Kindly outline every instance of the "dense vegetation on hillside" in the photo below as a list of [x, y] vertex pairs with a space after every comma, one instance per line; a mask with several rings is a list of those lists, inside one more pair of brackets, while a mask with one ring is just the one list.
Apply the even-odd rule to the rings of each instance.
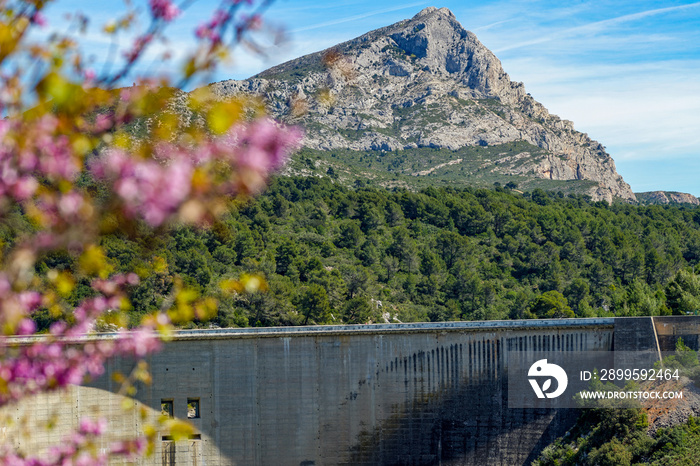
[[[700, 277], [692, 272], [700, 260], [700, 208], [594, 203], [581, 196], [568, 196], [536, 190], [523, 194], [499, 187], [494, 189], [427, 188], [419, 192], [366, 188], [346, 189], [325, 178], [277, 178], [261, 197], [233, 205], [229, 214], [209, 229], [182, 227], [169, 232], [157, 231], [138, 243], [124, 235], [107, 236], [102, 245], [115, 271], [137, 271], [142, 282], [132, 290], [132, 319], [164, 306], [174, 287], [187, 287], [194, 294], [216, 296], [221, 303], [212, 323], [222, 326], [283, 325], [401, 321], [509, 319], [577, 316], [685, 314], [700, 310]], [[220, 281], [246, 273], [265, 276], [269, 290], [252, 294], [223, 292]], [[80, 268], [69, 252], [42, 257], [38, 266], [40, 272]], [[7, 224], [0, 231], [4, 244], [9, 245], [23, 228], [29, 228], [25, 217], [18, 212], [13, 225]], [[75, 302], [90, 289], [85, 282], [67, 288], [66, 299]], [[36, 318], [43, 324], [51, 317], [46, 310]]]
[[[454, 187], [458, 189], [469, 187], [493, 187], [494, 183], [501, 184], [515, 183], [523, 190], [531, 191], [537, 188], [560, 191], [566, 194], [584, 194], [598, 183], [590, 180], [551, 180], [512, 174], [525, 164], [542, 158], [546, 151], [523, 141], [485, 146], [468, 146], [455, 150], [423, 147], [390, 151], [364, 151], [340, 149], [330, 151], [302, 148], [288, 164], [288, 172], [310, 176], [331, 177], [336, 183], [352, 188], [357, 179], [371, 179], [372, 186], [404, 187], [411, 190], [418, 190], [431, 186]], [[510, 158], [510, 162], [499, 161]]]
[[[577, 423], [568, 433], [545, 448], [532, 466], [631, 466], [635, 465], [670, 466], [697, 465], [700, 452], [700, 420], [691, 416], [686, 422], [657, 430], [649, 435], [649, 414], [639, 402], [632, 400], [598, 400], [596, 409], [582, 409]], [[689, 390], [689, 380], [697, 387], [700, 380], [700, 365], [698, 354], [679, 340], [676, 347], [676, 354], [664, 359], [664, 368], [677, 369], [688, 378], [675, 387], [667, 386], [663, 389], [678, 390], [682, 388], [687, 400], [670, 402], [656, 401], [660, 405], [651, 407], [657, 413], [680, 410], [674, 403], [686, 403], [686, 407], [691, 405], [696, 389]], [[622, 389], [609, 382], [605, 385], [599, 381], [591, 383], [590, 390], [618, 390]], [[626, 387], [647, 390], [658, 390], [662, 388], [646, 381], [644, 386]]]
[[700, 447], [700, 421], [692, 417], [685, 423], [659, 430], [653, 438], [646, 433], [647, 425], [646, 414], [641, 408], [619, 409], [606, 409], [602, 408], [584, 411], [577, 425], [566, 439], [562, 438], [546, 448], [538, 460], [533, 463], [534, 466], [628, 466], [635, 465], [672, 466], [687, 466], [696, 465]]

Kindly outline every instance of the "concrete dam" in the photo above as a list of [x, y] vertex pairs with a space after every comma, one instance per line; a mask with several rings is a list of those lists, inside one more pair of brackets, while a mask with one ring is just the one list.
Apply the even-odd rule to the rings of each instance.
[[[697, 350], [700, 317], [644, 317], [547, 320], [467, 322], [198, 330], [182, 331], [158, 353], [149, 358], [153, 383], [140, 387], [132, 402], [158, 415], [165, 406], [175, 417], [190, 420], [197, 431], [188, 441], [173, 442], [167, 434], [159, 435], [155, 453], [136, 464], [179, 465], [439, 465], [529, 465], [545, 445], [564, 433], [576, 420], [577, 410], [542, 408], [508, 408], [507, 350], [570, 352], [595, 351], [648, 351], [672, 349], [679, 337]], [[106, 375], [89, 387], [75, 387], [64, 395], [43, 395], [36, 402], [17, 407], [10, 416], [39, 418], [51, 415], [64, 432], [78, 423], [79, 417], [96, 412], [110, 419], [110, 436], [133, 436], [143, 428], [144, 416], [135, 410], [123, 412], [124, 398], [113, 394], [119, 386]], [[17, 448], [36, 448], [61, 439], [56, 431], [31, 438], [11, 437]], [[109, 362], [107, 372], [129, 373], [135, 362], [118, 358]]]

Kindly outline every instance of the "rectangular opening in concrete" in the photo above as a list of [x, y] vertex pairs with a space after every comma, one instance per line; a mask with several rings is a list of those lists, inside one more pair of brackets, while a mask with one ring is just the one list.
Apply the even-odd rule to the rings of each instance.
[[200, 398], [187, 398], [187, 415], [188, 419], [195, 419], [200, 418]]
[[175, 466], [176, 452], [176, 447], [174, 442], [172, 440], [168, 441], [162, 441], [162, 466]]
[[171, 399], [161, 399], [161, 414], [170, 418], [172, 418], [174, 413], [173, 408], [173, 400]]
[[[187, 439], [190, 440], [201, 440], [201, 434], [190, 434], [192, 435], [188, 435]], [[162, 441], [165, 442], [170, 441], [174, 441], [174, 437], [170, 435], [166, 435], [162, 436]]]

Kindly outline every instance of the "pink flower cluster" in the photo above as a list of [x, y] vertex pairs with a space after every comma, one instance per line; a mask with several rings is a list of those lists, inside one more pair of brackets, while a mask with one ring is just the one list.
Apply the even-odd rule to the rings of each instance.
[[32, 23], [37, 25], [43, 28], [47, 26], [48, 24], [46, 18], [40, 11], [36, 11], [31, 17], [30, 20]]
[[[79, 225], [85, 221], [91, 212], [89, 205], [89, 201], [84, 194], [73, 190], [65, 193], [44, 193], [38, 196], [35, 204], [41, 211], [44, 224], [55, 229], [64, 229], [67, 227]], [[38, 247], [40, 243], [34, 242], [34, 245]], [[82, 209], [88, 207], [87, 211]]]
[[170, 0], [149, 0], [149, 5], [153, 18], [159, 19], [163, 19], [165, 21], [171, 21], [175, 19], [181, 12]]
[[[37, 66], [39, 84], [22, 79], [15, 87], [4, 76], [0, 89], [4, 95], [22, 95], [14, 104], [17, 117], [0, 119], [0, 216], [19, 207], [37, 230], [21, 238], [2, 256], [4, 269], [0, 273], [0, 332], [0, 386], [0, 406], [39, 392], [54, 390], [103, 374], [105, 361], [117, 354], [141, 358], [160, 348], [161, 341], [155, 329], [171, 324], [164, 313], [134, 331], [121, 331], [102, 337], [90, 336], [98, 317], [121, 307], [126, 299], [126, 288], [138, 284], [137, 274], [118, 275], [91, 283], [98, 295], [86, 299], [68, 313], [66, 320], [52, 323], [47, 334], [37, 336], [32, 314], [42, 307], [52, 310], [66, 306], [59, 278], [36, 276], [36, 259], [53, 250], [79, 254], [90, 244], [98, 244], [104, 220], [118, 214], [158, 227], [179, 216], [182, 220], [197, 221], [219, 213], [223, 200], [236, 194], [255, 192], [263, 187], [271, 171], [279, 169], [303, 136], [297, 128], [286, 128], [266, 118], [234, 126], [226, 135], [191, 146], [204, 132], [184, 142], [151, 142], [140, 155], [109, 147], [88, 167], [92, 175], [106, 182], [108, 200], [98, 199], [94, 191], [76, 182], [93, 148], [111, 140], [130, 120], [144, 116], [144, 105], [155, 79], [133, 78], [140, 85], [121, 91], [119, 99], [110, 100], [110, 88], [132, 76], [136, 62], [181, 12], [172, 0], [149, 0], [150, 26], [123, 52], [126, 59], [120, 70], [98, 78], [91, 69], [85, 69], [79, 52], [62, 52], [61, 60], [73, 63], [73, 71], [52, 82], [54, 75], [41, 75], [45, 67]], [[148, 445], [144, 437], [116, 443], [105, 452], [95, 449], [94, 439], [105, 431], [105, 422], [83, 419], [78, 429], [41, 459], [23, 457], [0, 445], [0, 464], [45, 466], [49, 464], [82, 465], [107, 464], [112, 455], [143, 455]], [[241, 41], [244, 32], [261, 26], [260, 16], [240, 16], [237, 11], [255, 0], [222, 0], [211, 18], [194, 32], [204, 45], [193, 58], [195, 72], [183, 75], [183, 83], [202, 71], [211, 71], [218, 61], [224, 33], [232, 34], [232, 42]], [[69, 105], [58, 105], [56, 114], [39, 106], [25, 113], [24, 102], [60, 101], [62, 95]], [[46, 25], [40, 1], [29, 21], [32, 26]], [[81, 88], [73, 82], [76, 76], [81, 76], [85, 99], [63, 92]], [[86, 27], [88, 18], [78, 15], [81, 24]], [[129, 26], [126, 20], [110, 32]], [[56, 275], [69, 282], [75, 277]]]
[[297, 127], [285, 127], [266, 117], [249, 122], [235, 125], [224, 135], [215, 139], [207, 146], [201, 149], [196, 157], [202, 162], [209, 162], [214, 164], [222, 162], [235, 169], [230, 179], [223, 180], [218, 187], [210, 191], [214, 196], [229, 195], [235, 195], [243, 193], [256, 193], [261, 190], [270, 174], [282, 167], [287, 160], [290, 153], [296, 149], [302, 138], [302, 133]]
[[47, 114], [33, 123], [29, 132], [22, 135], [22, 124], [15, 120], [0, 120], [0, 197], [7, 195], [19, 203], [33, 196], [39, 185], [36, 177], [44, 177], [52, 181], [61, 180], [72, 180], [76, 178], [80, 168], [74, 156], [73, 151], [67, 137], [56, 134], [58, 122], [56, 118]]
[[107, 451], [97, 451], [93, 448], [89, 448], [96, 438], [104, 434], [107, 430], [108, 425], [106, 419], [99, 419], [95, 420], [85, 417], [80, 420], [78, 429], [71, 434], [65, 437], [59, 445], [51, 447], [44, 458], [24, 457], [6, 447], [0, 450], [0, 460], [4, 466], [100, 466], [109, 464], [109, 458], [117, 456], [132, 459], [145, 453], [148, 443], [146, 437], [139, 437], [132, 440], [116, 442], [111, 445]]
[[196, 194], [204, 203], [210, 197], [233, 195], [243, 192], [258, 191], [269, 173], [280, 168], [301, 139], [301, 131], [293, 127], [283, 127], [268, 119], [259, 119], [252, 122], [235, 126], [225, 135], [193, 148], [171, 143], [160, 143], [154, 150], [154, 160], [139, 160], [118, 149], [107, 150], [91, 167], [91, 171], [97, 178], [110, 180], [113, 189], [123, 204], [124, 213], [131, 218], [141, 218], [153, 227], [160, 226], [176, 213], [185, 200], [192, 196], [191, 187], [192, 176], [196, 168], [206, 169], [222, 162], [233, 168], [237, 168], [237, 176], [208, 185], [205, 189], [199, 188]]
[[[124, 286], [138, 284], [138, 277], [134, 274], [123, 275], [119, 274], [109, 280], [96, 280], [92, 288], [102, 291], [102, 295], [86, 299], [73, 311], [74, 325], [69, 325], [63, 320], [52, 324], [48, 335], [26, 340], [18, 340], [5, 337], [0, 340], [1, 357], [0, 364], [0, 376], [3, 388], [0, 392], [0, 405], [17, 400], [34, 393], [82, 383], [86, 376], [100, 376], [104, 371], [104, 361], [115, 354], [142, 357], [158, 349], [160, 345], [158, 334], [150, 328], [142, 327], [135, 331], [121, 331], [112, 339], [91, 339], [86, 336], [92, 330], [96, 318], [111, 309], [119, 308], [124, 297]], [[9, 299], [22, 307], [14, 312], [22, 312], [27, 315], [40, 304], [40, 297], [26, 292], [16, 295], [6, 289], [7, 280], [0, 277], [0, 287], [5, 287], [5, 294], [0, 289], [2, 312], [5, 316]], [[20, 322], [19, 326], [24, 334], [32, 334], [35, 328], [32, 321], [25, 317]]]
[[239, 167], [249, 168], [265, 175], [282, 167], [288, 159], [290, 152], [297, 148], [302, 136], [301, 131], [295, 127], [282, 128], [272, 120], [264, 118], [256, 120], [248, 124], [235, 126], [222, 140], [223, 144], [236, 147], [237, 163]]
[[160, 164], [153, 160], [138, 160], [118, 149], [109, 149], [99, 161], [92, 166], [92, 172], [99, 178], [111, 180], [114, 191], [123, 202], [125, 213], [131, 217], [139, 216], [152, 226], [158, 226], [177, 210], [181, 203], [186, 199], [190, 192], [193, 165], [183, 158], [173, 160], [168, 164]]
[[143, 437], [136, 437], [138, 438], [113, 443], [110, 447], [112, 456], [113, 455], [127, 456], [125, 457], [132, 459], [143, 456], [146, 452], [148, 445], [147, 439]]
[[35, 329], [35, 323], [27, 316], [40, 306], [42, 298], [40, 294], [34, 291], [25, 291], [17, 293], [13, 291], [10, 281], [5, 273], [0, 273], [0, 328], [9, 329], [13, 330], [15, 335], [28, 335], [34, 333]]
[[97, 279], [92, 282], [91, 287], [107, 296], [116, 296], [124, 286], [137, 286], [140, 280], [137, 274], [133, 273], [129, 273], [127, 274], [118, 274], [107, 280]]
[[230, 13], [221, 9], [216, 9], [210, 20], [205, 23], [200, 24], [196, 29], [195, 32], [196, 37], [200, 39], [206, 39], [213, 43], [217, 43], [221, 41], [220, 31], [223, 25], [224, 25], [230, 21], [231, 17]]

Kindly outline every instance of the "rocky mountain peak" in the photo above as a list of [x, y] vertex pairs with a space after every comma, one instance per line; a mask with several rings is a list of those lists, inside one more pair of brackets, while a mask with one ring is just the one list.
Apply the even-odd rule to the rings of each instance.
[[387, 34], [396, 44], [401, 49], [410, 55], [415, 55], [425, 71], [436, 74], [444, 74], [463, 85], [465, 89], [469, 89], [471, 95], [477, 97], [499, 97], [506, 101], [512, 101], [510, 81], [496, 56], [480, 43], [474, 34], [464, 29], [449, 9], [443, 8], [428, 7], [406, 22], [398, 23]]
[[429, 16], [433, 15], [436, 13], [450, 18], [455, 19], [455, 15], [449, 9], [445, 7], [439, 8], [432, 6], [425, 8], [415, 15], [412, 19], [420, 19]]
[[[616, 172], [614, 163], [601, 144], [574, 130], [573, 124], [550, 113], [527, 93], [522, 83], [512, 82], [496, 56], [458, 22], [453, 13], [446, 8], [427, 7], [409, 19], [375, 30], [326, 50], [307, 55], [271, 68], [245, 81], [224, 81], [211, 86], [223, 98], [240, 93], [261, 94], [269, 104], [269, 111], [275, 116], [307, 127], [306, 149], [320, 151], [402, 151], [402, 163], [392, 167], [398, 174], [422, 176], [426, 173], [464, 173], [465, 178], [484, 184], [510, 177], [527, 186], [528, 180], [576, 180], [592, 198], [612, 201], [615, 197], [631, 200], [636, 199], [629, 187]], [[424, 149], [452, 150], [453, 160], [434, 160]], [[495, 154], [477, 162], [472, 157], [480, 146]], [[518, 153], [497, 150], [508, 144], [532, 148]]]

